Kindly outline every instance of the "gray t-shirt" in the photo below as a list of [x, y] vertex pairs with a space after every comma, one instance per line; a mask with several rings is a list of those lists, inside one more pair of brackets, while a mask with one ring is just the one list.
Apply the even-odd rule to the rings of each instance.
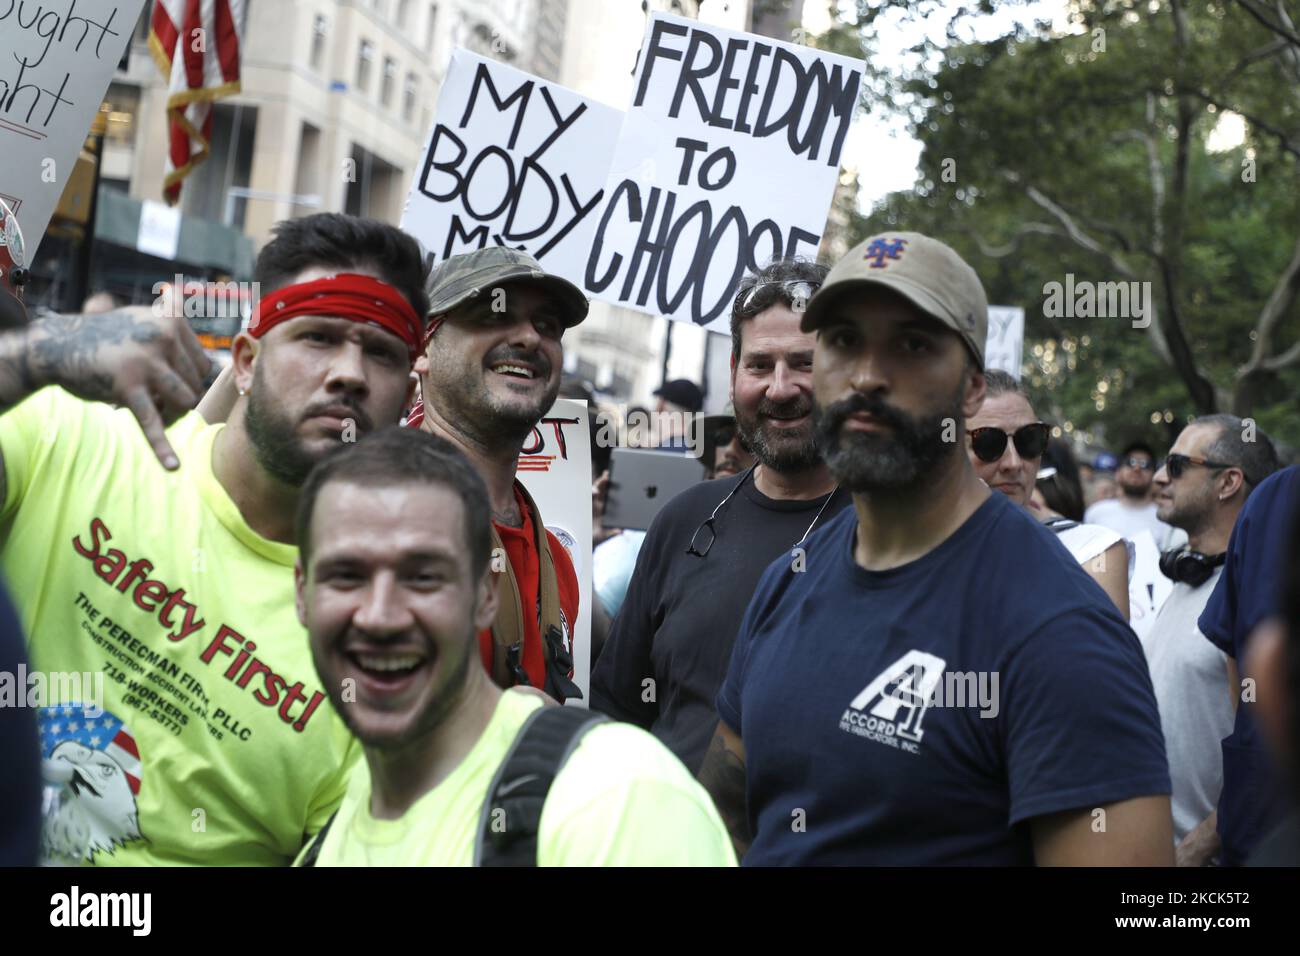
[[1084, 522], [1091, 524], [1097, 524], [1112, 529], [1127, 539], [1134, 540], [1144, 530], [1151, 532], [1158, 549], [1162, 551], [1179, 546], [1186, 541], [1186, 534], [1181, 529], [1177, 529], [1156, 518], [1157, 506], [1150, 502], [1137, 506], [1131, 506], [1118, 497], [1095, 502], [1085, 511]]
[[1221, 740], [1232, 732], [1234, 716], [1227, 676], [1226, 656], [1201, 634], [1196, 621], [1214, 589], [1223, 568], [1217, 568], [1207, 582], [1196, 588], [1177, 582], [1143, 641], [1160, 714], [1172, 783], [1172, 805], [1175, 839], [1179, 840], [1217, 808], [1222, 782]]

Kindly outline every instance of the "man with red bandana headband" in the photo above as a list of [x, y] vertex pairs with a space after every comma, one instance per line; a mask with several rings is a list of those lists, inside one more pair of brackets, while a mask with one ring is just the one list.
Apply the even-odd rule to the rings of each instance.
[[571, 679], [573, 669], [571, 636], [578, 611], [578, 585], [572, 562], [561, 542], [546, 529], [533, 502], [515, 476], [521, 446], [558, 396], [563, 362], [562, 333], [586, 318], [588, 302], [577, 286], [544, 272], [539, 263], [526, 253], [501, 247], [489, 247], [440, 262], [429, 277], [430, 321], [423, 354], [415, 362], [423, 398], [406, 423], [452, 441], [470, 460], [488, 487], [493, 513], [494, 545], [508, 560], [492, 565], [505, 577], [500, 583], [501, 603], [493, 626], [479, 634], [482, 663], [500, 686], [524, 684], [541, 689], [559, 701], [582, 695]]
[[294, 517], [300, 485], [314, 463], [341, 443], [398, 420], [412, 393], [412, 365], [427, 308], [424, 261], [418, 243], [390, 225], [327, 213], [282, 223], [258, 258], [255, 275], [262, 294], [250, 328], [233, 342], [228, 423], [210, 424], [192, 410], [211, 365], [184, 320], [142, 307], [90, 316], [53, 316], [0, 340], [0, 565], [19, 606], [34, 671], [82, 678], [50, 689], [38, 703], [46, 797], [41, 854], [47, 863], [269, 865], [288, 863], [338, 805], [357, 749], [315, 673], [293, 600]]

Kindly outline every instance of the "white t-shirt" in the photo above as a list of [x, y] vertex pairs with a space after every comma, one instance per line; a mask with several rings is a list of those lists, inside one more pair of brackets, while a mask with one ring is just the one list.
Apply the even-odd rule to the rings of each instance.
[[1142, 642], [1147, 659], [1160, 714], [1172, 784], [1171, 800], [1176, 841], [1181, 841], [1185, 835], [1217, 808], [1222, 782], [1221, 741], [1233, 731], [1234, 715], [1227, 678], [1226, 656], [1204, 637], [1196, 623], [1213, 590], [1223, 568], [1218, 568], [1206, 582], [1196, 588], [1184, 583], [1176, 583]]
[[1129, 558], [1128, 565], [1128, 573], [1131, 578], [1133, 567], [1133, 546], [1123, 536], [1107, 527], [1091, 524], [1076, 524], [1058, 532], [1058, 539], [1071, 553], [1077, 562], [1082, 565], [1096, 558], [1118, 542], [1124, 541]]
[[1102, 525], [1115, 531], [1127, 539], [1133, 540], [1144, 531], [1149, 530], [1160, 552], [1180, 545], [1185, 539], [1185, 533], [1159, 520], [1156, 516], [1157, 509], [1155, 503], [1147, 503], [1137, 507], [1126, 504], [1120, 497], [1096, 502], [1086, 510], [1084, 517], [1086, 523]]

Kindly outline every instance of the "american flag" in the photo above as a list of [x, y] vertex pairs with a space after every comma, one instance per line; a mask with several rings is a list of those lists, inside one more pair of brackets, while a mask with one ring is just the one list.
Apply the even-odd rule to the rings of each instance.
[[121, 720], [107, 712], [75, 703], [66, 705], [42, 708], [38, 716], [43, 758], [48, 759], [59, 744], [71, 741], [89, 749], [101, 751], [113, 759], [124, 772], [133, 795], [139, 794], [141, 767], [137, 745]]
[[159, 68], [168, 81], [169, 154], [166, 162], [163, 195], [173, 205], [179, 199], [181, 180], [208, 156], [212, 130], [212, 104], [216, 99], [240, 92], [240, 57], [245, 0], [156, 0], [152, 14], [149, 47]]

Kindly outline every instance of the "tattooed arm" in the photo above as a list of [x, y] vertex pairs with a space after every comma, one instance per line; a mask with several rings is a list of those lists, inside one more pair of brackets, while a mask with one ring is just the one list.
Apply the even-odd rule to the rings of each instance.
[[737, 859], [741, 859], [752, 841], [747, 814], [745, 760], [743, 740], [724, 722], [720, 720], [698, 775], [699, 781], [713, 799], [717, 809], [731, 836]]
[[0, 415], [46, 385], [57, 385], [84, 399], [122, 405], [132, 410], [163, 466], [174, 469], [179, 463], [164, 434], [164, 427], [196, 404], [212, 364], [183, 317], [157, 316], [148, 307], [134, 307], [99, 315], [50, 315], [19, 331], [0, 336]]

